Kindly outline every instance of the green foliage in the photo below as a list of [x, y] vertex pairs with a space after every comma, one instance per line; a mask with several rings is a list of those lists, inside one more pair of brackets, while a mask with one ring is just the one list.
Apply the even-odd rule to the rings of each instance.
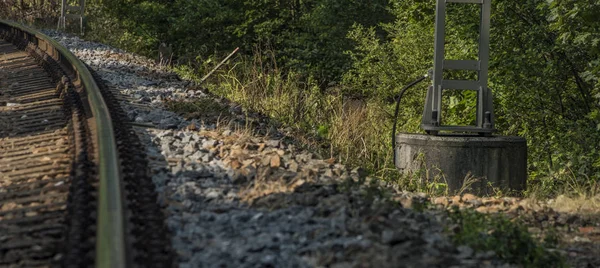
[[327, 138], [326, 137], [328, 136], [329, 132], [329, 126], [327, 125], [320, 125], [319, 127], [318, 125], [317, 133], [319, 137]]
[[56, 22], [60, 13], [60, 5], [54, 0], [47, 1], [25, 0], [5, 0], [0, 2], [0, 19], [7, 19], [23, 23], [32, 24], [41, 27], [48, 27], [48, 25], [55, 25]]
[[[539, 0], [517, 1], [493, 1], [491, 41], [490, 87], [495, 95], [496, 121], [500, 134], [525, 136], [528, 140], [530, 177], [532, 189], [542, 185], [547, 196], [563, 191], [571, 177], [570, 169], [580, 181], [600, 179], [600, 153], [596, 146], [600, 143], [600, 108], [597, 75], [599, 56], [597, 46], [593, 45], [597, 33], [596, 21], [589, 20], [590, 14], [597, 14], [600, 4], [592, 4], [587, 1], [545, 1]], [[344, 77], [346, 91], [371, 98], [389, 98], [398, 92], [399, 88], [431, 67], [434, 20], [434, 1], [392, 1], [391, 10], [398, 20], [383, 26], [387, 33], [386, 39], [377, 38], [371, 29], [357, 25], [349, 35], [357, 44], [356, 49], [349, 52], [353, 60], [353, 67]], [[473, 57], [477, 32], [478, 13], [466, 7], [448, 11], [446, 58], [468, 59]], [[444, 117], [446, 124], [467, 124], [474, 121], [474, 107], [471, 96], [452, 92], [446, 103], [448, 109]], [[404, 97], [399, 122], [401, 132], [418, 130], [425, 86], [421, 86], [422, 90], [410, 92]], [[571, 22], [583, 26], [570, 28]], [[459, 76], [465, 74], [449, 74]]]
[[[599, 109], [598, 102], [592, 95], [593, 85], [583, 80], [584, 69], [590, 61], [577, 55], [585, 52], [574, 47], [565, 47], [559, 40], [547, 19], [550, 15], [550, 11], [545, 1], [528, 1], [519, 4], [509, 1], [498, 2], [495, 9], [496, 19], [495, 29], [499, 32], [493, 38], [495, 46], [494, 61], [490, 78], [498, 95], [499, 125], [508, 134], [518, 134], [528, 137], [530, 152], [529, 162], [531, 171], [530, 177], [534, 182], [543, 183], [547, 179], [559, 191], [563, 182], [569, 178], [568, 169], [574, 170], [578, 180], [598, 179], [598, 169], [593, 167], [593, 162], [600, 157], [599, 152], [595, 149], [600, 142], [600, 134], [596, 129], [598, 122], [587, 115]], [[514, 38], [505, 38], [510, 35]]]
[[402, 189], [413, 192], [425, 193], [429, 196], [446, 196], [454, 194], [461, 194], [459, 193], [451, 193], [448, 187], [448, 183], [442, 171], [435, 168], [427, 168], [425, 154], [420, 151], [415, 157], [411, 165], [417, 167], [412, 173], [404, 174], [406, 173], [399, 174], [395, 174], [397, 179], [392, 181]]
[[540, 244], [527, 230], [527, 227], [522, 224], [510, 220], [501, 214], [496, 215], [484, 214], [471, 210], [459, 210], [457, 209], [449, 213], [451, 221], [457, 226], [451, 235], [455, 244], [460, 245], [466, 245], [478, 251], [493, 251], [503, 260], [513, 264], [518, 264], [524, 267], [566, 267], [564, 260], [557, 252], [548, 251], [544, 246], [549, 247], [555, 247], [558, 240], [554, 235], [548, 235], [544, 240], [544, 245]]
[[[160, 43], [172, 45], [175, 61], [188, 67], [176, 67], [188, 76], [204, 74], [225, 54], [240, 46], [241, 51], [231, 64], [211, 77], [206, 86], [214, 92], [274, 117], [283, 122], [326, 138], [342, 159], [364, 164], [381, 177], [392, 176], [390, 141], [393, 106], [391, 101], [403, 86], [426, 73], [432, 66], [435, 5], [434, 0], [271, 0], [253, 1], [223, 0], [106, 0], [90, 3], [90, 26], [93, 37], [115, 44], [123, 48], [155, 56]], [[495, 0], [492, 11], [490, 87], [493, 91], [497, 127], [502, 135], [520, 135], [528, 139], [530, 193], [553, 195], [573, 185], [593, 184], [600, 179], [600, 89], [598, 81], [600, 70], [599, 27], [600, 3], [584, 0]], [[448, 10], [446, 56], [455, 59], [472, 59], [476, 57], [479, 16], [475, 5], [454, 5]], [[418, 132], [427, 84], [423, 83], [404, 96], [399, 117], [399, 131]], [[443, 113], [446, 124], [472, 124], [474, 120], [473, 92], [447, 94]], [[448, 73], [451, 78], [475, 78], [471, 73]]]
[[272, 50], [276, 51], [278, 60], [282, 67], [291, 68], [303, 74], [313, 77], [326, 84], [339, 78], [350, 67], [350, 58], [343, 52], [353, 48], [352, 42], [344, 37], [354, 22], [372, 26], [392, 18], [386, 11], [387, 0], [364, 1], [356, 0], [275, 0], [253, 1], [223, 0], [105, 0], [96, 13], [99, 17], [96, 21], [101, 22], [117, 22], [120, 34], [105, 35], [102, 37], [133, 51], [154, 55], [160, 43], [172, 44], [178, 63], [197, 63], [198, 57], [203, 58], [230, 51], [237, 47], [241, 47], [244, 53], [253, 53], [254, 48], [259, 46], [261, 51]]

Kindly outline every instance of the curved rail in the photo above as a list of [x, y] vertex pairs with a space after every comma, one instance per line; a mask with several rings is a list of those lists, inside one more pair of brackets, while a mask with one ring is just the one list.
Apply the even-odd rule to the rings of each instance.
[[107, 106], [95, 81], [86, 66], [74, 55], [67, 49], [46, 35], [22, 25], [10, 21], [0, 20], [0, 31], [7, 31], [38, 47], [51, 57], [70, 73], [73, 84], [78, 86], [78, 90], [84, 104], [93, 118], [89, 118], [93, 125], [93, 139], [96, 155], [99, 180], [97, 233], [96, 234], [96, 267], [127, 267], [129, 262], [127, 255], [125, 219], [123, 200], [124, 200], [121, 178], [121, 171], [112, 120]]

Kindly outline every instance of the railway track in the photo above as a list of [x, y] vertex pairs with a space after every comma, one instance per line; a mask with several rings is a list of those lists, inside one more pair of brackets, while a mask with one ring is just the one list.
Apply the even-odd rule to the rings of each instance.
[[85, 65], [66, 49], [45, 35], [11, 22], [0, 21], [0, 267], [81, 267], [85, 266], [108, 267], [168, 267], [172, 262], [166, 235], [156, 203], [151, 181], [147, 182], [148, 176], [145, 160], [136, 153], [141, 146], [126, 124], [118, 103], [110, 93]]

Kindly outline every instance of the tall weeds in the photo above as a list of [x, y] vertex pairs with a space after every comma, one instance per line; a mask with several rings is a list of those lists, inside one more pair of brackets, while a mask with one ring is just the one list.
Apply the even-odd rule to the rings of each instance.
[[287, 125], [322, 138], [329, 147], [331, 156], [351, 165], [360, 165], [371, 170], [380, 176], [393, 170], [390, 166], [393, 153], [389, 146], [389, 115], [385, 110], [385, 104], [369, 101], [347, 98], [341, 94], [342, 89], [333, 87], [323, 90], [315, 79], [303, 76], [293, 71], [280, 69], [277, 64], [275, 52], [255, 50], [252, 56], [240, 56], [212, 80], [208, 87], [210, 91], [240, 104], [247, 109], [263, 113]]

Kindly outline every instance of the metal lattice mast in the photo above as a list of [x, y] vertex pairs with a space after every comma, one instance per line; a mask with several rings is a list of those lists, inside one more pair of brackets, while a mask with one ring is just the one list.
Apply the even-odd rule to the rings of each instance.
[[59, 18], [57, 28], [58, 30], [66, 28], [66, 19], [69, 18], [77, 19], [79, 21], [81, 33], [83, 36], [84, 32], [84, 18], [85, 0], [79, 0], [77, 5], [69, 5], [67, 0], [62, 0], [61, 9], [61, 14]]
[[[489, 59], [489, 52], [491, 5], [491, 0], [437, 0], [436, 17], [434, 62], [433, 77], [433, 85], [428, 89], [421, 127], [430, 134], [437, 134], [441, 131], [460, 132], [473, 132], [487, 135], [495, 131], [494, 124], [492, 93], [487, 86]], [[480, 31], [478, 60], [447, 60], [445, 57], [445, 47], [446, 35], [445, 31], [446, 21], [446, 7], [448, 3], [465, 4], [475, 4], [480, 5], [481, 9]], [[449, 126], [441, 125], [442, 119], [442, 90], [472, 90], [477, 91], [477, 103], [476, 126]], [[477, 80], [446, 80], [443, 76], [444, 70], [464, 70], [477, 72]]]

